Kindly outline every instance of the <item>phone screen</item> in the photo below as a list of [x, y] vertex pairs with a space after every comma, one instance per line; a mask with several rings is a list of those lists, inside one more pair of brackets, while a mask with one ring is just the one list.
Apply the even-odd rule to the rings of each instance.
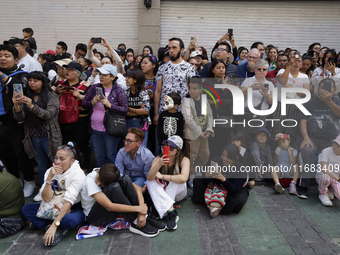
[[103, 99], [103, 91], [101, 87], [96, 87], [96, 94], [99, 95], [101, 100]]
[[102, 41], [103, 40], [99, 37], [100, 38], [92, 38], [92, 43], [101, 43]]
[[230, 40], [233, 34], [233, 29], [228, 29], [229, 38]]
[[329, 81], [325, 81], [323, 86], [323, 90], [325, 90], [331, 93], [332, 84], [333, 83]]
[[21, 97], [23, 96], [23, 91], [22, 84], [13, 84], [13, 93], [18, 96]]

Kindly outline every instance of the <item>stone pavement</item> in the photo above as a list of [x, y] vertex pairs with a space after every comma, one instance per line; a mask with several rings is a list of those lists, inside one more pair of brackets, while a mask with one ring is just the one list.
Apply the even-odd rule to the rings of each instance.
[[[57, 254], [64, 255], [79, 254], [83, 255], [90, 254], [198, 254], [206, 255], [213, 254], [298, 254], [306, 255], [311, 254], [340, 254], [340, 203], [337, 199], [333, 200], [334, 207], [325, 207], [318, 201], [318, 190], [314, 186], [310, 192], [310, 197], [306, 200], [299, 199], [298, 197], [289, 195], [287, 190], [285, 195], [276, 194], [273, 186], [254, 186], [250, 192], [250, 196], [246, 205], [238, 215], [220, 215], [212, 219], [205, 205], [193, 204], [190, 199], [192, 192], [188, 189], [188, 199], [180, 204], [178, 211], [180, 217], [177, 230], [173, 232], [167, 231], [161, 232], [157, 237], [150, 239], [133, 234], [126, 230], [115, 231], [110, 229], [103, 236], [77, 241], [75, 239], [76, 230], [70, 231], [67, 237], [58, 246], [51, 249], [43, 246], [42, 241], [43, 233], [30, 233], [26, 229], [11, 237], [0, 239], [0, 254], [19, 255]], [[31, 202], [31, 197], [27, 202]]]

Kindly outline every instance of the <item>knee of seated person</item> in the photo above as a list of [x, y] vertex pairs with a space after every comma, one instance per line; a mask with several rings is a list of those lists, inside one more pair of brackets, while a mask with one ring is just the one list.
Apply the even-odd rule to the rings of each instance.
[[301, 154], [313, 155], [314, 153], [314, 151], [312, 147], [310, 146], [306, 147], [308, 146], [304, 146], [300, 151], [301, 151]]

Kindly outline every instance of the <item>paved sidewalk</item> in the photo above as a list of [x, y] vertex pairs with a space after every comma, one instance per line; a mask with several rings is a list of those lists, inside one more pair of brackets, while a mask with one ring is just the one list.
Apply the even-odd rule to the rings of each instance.
[[250, 192], [250, 196], [246, 205], [238, 215], [220, 215], [212, 219], [205, 205], [193, 204], [190, 199], [192, 192], [188, 189], [188, 199], [180, 204], [178, 211], [180, 219], [178, 223], [178, 228], [175, 232], [165, 231], [160, 233], [157, 237], [150, 239], [133, 234], [126, 230], [115, 231], [110, 229], [103, 236], [77, 241], [75, 239], [76, 230], [70, 231], [68, 236], [56, 247], [51, 249], [44, 247], [42, 241], [43, 233], [30, 233], [26, 229], [11, 237], [0, 239], [0, 254], [19, 255], [57, 254], [64, 255], [79, 254], [83, 255], [90, 254], [214, 254], [299, 254], [305, 255], [312, 254], [340, 254], [340, 203], [335, 197], [333, 201], [334, 207], [324, 207], [319, 201], [317, 196], [318, 192], [315, 187], [311, 188], [309, 199], [303, 200], [288, 194], [281, 195], [276, 193], [273, 186], [254, 186]]

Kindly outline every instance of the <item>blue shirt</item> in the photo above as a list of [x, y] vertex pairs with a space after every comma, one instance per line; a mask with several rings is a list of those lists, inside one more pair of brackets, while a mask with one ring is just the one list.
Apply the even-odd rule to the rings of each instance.
[[147, 148], [145, 146], [141, 145], [135, 154], [134, 158], [132, 161], [130, 154], [130, 153], [125, 151], [125, 148], [121, 148], [118, 153], [116, 159], [115, 164], [116, 166], [119, 170], [121, 174], [122, 175], [126, 174], [130, 177], [143, 177], [147, 178], [147, 175], [151, 167], [152, 162], [154, 158], [154, 156], [151, 151]]
[[244, 60], [237, 66], [238, 70], [238, 77], [241, 78], [249, 78], [254, 76], [255, 74], [255, 73], [248, 70], [247, 60]]

